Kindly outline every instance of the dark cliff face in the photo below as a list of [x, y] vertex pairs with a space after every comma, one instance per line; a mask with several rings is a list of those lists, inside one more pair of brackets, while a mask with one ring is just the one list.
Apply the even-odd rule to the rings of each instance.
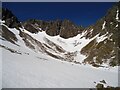
[[49, 21], [46, 31], [47, 34], [51, 36], [55, 36], [60, 34], [61, 24], [62, 26], [62, 21], [61, 20], [57, 20], [55, 21]]
[[73, 37], [80, 33], [83, 29], [77, 26], [72, 22], [68, 20], [62, 20], [64, 21], [60, 20], [49, 21], [45, 21], [32, 19], [30, 20], [29, 20], [23, 23], [24, 28], [32, 33], [38, 33], [40, 31], [46, 31], [47, 34], [51, 36], [61, 35], [59, 36], [66, 39], [72, 37]]
[[39, 25], [42, 25], [42, 22], [38, 20], [30, 19], [30, 20], [23, 22], [22, 25], [25, 29], [32, 33], [37, 33], [41, 30], [38, 28], [42, 27]]
[[62, 23], [60, 31], [60, 34], [59, 35], [64, 38], [68, 38], [73, 37], [79, 34], [81, 30], [82, 32], [82, 29], [81, 28], [77, 28], [79, 27], [77, 26], [73, 23], [68, 20], [64, 20]]
[[13, 27], [17, 28], [22, 26], [21, 25], [17, 18], [10, 10], [3, 8], [2, 9], [2, 20], [4, 20], [6, 25], [11, 28], [15, 28]]

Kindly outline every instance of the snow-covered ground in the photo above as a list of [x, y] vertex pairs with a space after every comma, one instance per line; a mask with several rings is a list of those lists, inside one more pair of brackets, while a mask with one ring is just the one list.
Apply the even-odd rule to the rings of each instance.
[[7, 41], [2, 41], [2, 45], [6, 45], [5, 46], [15, 50], [21, 52], [22, 54], [11, 53], [11, 52], [7, 50], [2, 48], [2, 59], [3, 63], [2, 82], [2, 87], [5, 88], [89, 88], [94, 88], [99, 81], [104, 80], [107, 82], [106, 86], [110, 85], [111, 86], [117, 86], [118, 84], [118, 72], [117, 67], [113, 68], [93, 68], [92, 66], [86, 65], [78, 65], [68, 62], [58, 60], [46, 55], [41, 53], [37, 53], [26, 47], [23, 43], [21, 47], [14, 45]]
[[[2, 88], [95, 88], [96, 84], [103, 80], [107, 81], [106, 82], [105, 86], [118, 86], [118, 68], [116, 67], [106, 68], [100, 67], [102, 68], [96, 68], [89, 65], [77, 64], [59, 60], [51, 57], [41, 52], [35, 52], [31, 49], [27, 47], [22, 39], [19, 35], [19, 31], [15, 29], [11, 29], [6, 26], [9, 30], [15, 34], [18, 40], [16, 44], [20, 45], [18, 46], [6, 41], [0, 39], [0, 45], [4, 46], [7, 48], [17, 51], [19, 53], [13, 53], [8, 50], [4, 48], [0, 48], [0, 50], [2, 58], [0, 58], [0, 60], [2, 64], [2, 74], [2, 78], [0, 78], [2, 82]], [[64, 39], [58, 36], [52, 37], [47, 35], [44, 31], [37, 34], [32, 34], [26, 30], [20, 29], [24, 32], [28, 34], [40, 42], [48, 44], [44, 39], [46, 38], [58, 45], [59, 45], [65, 50], [71, 52], [77, 51], [80, 52], [80, 50], [92, 40], [96, 38], [101, 39], [102, 38], [98, 38], [98, 35], [90, 39], [85, 39], [83, 36], [87, 33], [86, 31], [72, 38], [66, 39]], [[86, 57], [79, 53], [75, 58], [81, 62]]]
[[3, 73], [2, 87], [5, 88], [89, 88], [94, 88], [96, 84], [93, 82], [98, 82], [102, 80], [105, 80], [107, 84], [105, 85], [116, 86], [118, 85], [118, 72], [117, 68], [108, 69], [102, 68], [94, 68], [88, 65], [77, 65], [72, 63], [56, 60], [48, 56], [42, 54], [38, 54], [30, 53], [29, 55], [25, 54], [19, 55], [21, 54], [12, 53], [5, 49], [3, 49], [3, 70], [2, 75]]
[[24, 32], [28, 34], [34, 38], [35, 39], [43, 43], [46, 43], [44, 39], [46, 38], [58, 45], [62, 46], [63, 49], [70, 52], [79, 51], [91, 41], [97, 37], [98, 36], [96, 36], [91, 39], [87, 39], [84, 37], [82, 36], [84, 36], [86, 32], [84, 32], [80, 34], [77, 35], [77, 36], [66, 39], [62, 38], [58, 35], [53, 37], [46, 34], [45, 31], [39, 32], [37, 34], [33, 34], [24, 29], [20, 29], [23, 30], [24, 30]]
[[[81, 64], [86, 57], [85, 55], [80, 54], [81, 49], [85, 46], [90, 42], [95, 39], [99, 40], [99, 41], [103, 39], [98, 37], [100, 35], [98, 34], [94, 37], [90, 39], [87, 39], [83, 36], [88, 33], [87, 32], [87, 31], [82, 32], [82, 33], [77, 35], [77, 36], [66, 39], [62, 38], [58, 35], [53, 37], [46, 34], [45, 31], [39, 32], [36, 34], [31, 33], [26, 30], [22, 28], [21, 27], [21, 32], [22, 30], [25, 34], [26, 33], [31, 36], [35, 39], [43, 43], [44, 43], [49, 46], [49, 45], [46, 41], [45, 39], [47, 39], [53, 42], [57, 45], [58, 45], [64, 49], [65, 51], [70, 52], [77, 52], [77, 54], [75, 58], [77, 62], [80, 62]], [[14, 29], [13, 30], [10, 29], [13, 33]], [[91, 31], [93, 30], [92, 28]]]

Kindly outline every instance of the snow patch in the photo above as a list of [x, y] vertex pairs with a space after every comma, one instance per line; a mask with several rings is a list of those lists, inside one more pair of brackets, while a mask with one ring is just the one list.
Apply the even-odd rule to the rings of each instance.
[[97, 42], [99, 43], [103, 41], [108, 38], [106, 35], [106, 34], [99, 37], [96, 38]]
[[113, 24], [113, 22], [110, 22], [110, 24]]
[[82, 63], [86, 57], [85, 55], [80, 54], [80, 52], [77, 52], [77, 54], [75, 58], [74, 58], [76, 62], [78, 62]]
[[5, 21], [0, 19], [0, 24], [1, 26], [4, 22], [5, 24]]
[[102, 26], [102, 30], [106, 28], [105, 27], [106, 22], [105, 20]]
[[115, 26], [118, 27], [118, 24]]
[[119, 13], [119, 9], [118, 11], [117, 9], [116, 20], [119, 20], [119, 15], [118, 17]]

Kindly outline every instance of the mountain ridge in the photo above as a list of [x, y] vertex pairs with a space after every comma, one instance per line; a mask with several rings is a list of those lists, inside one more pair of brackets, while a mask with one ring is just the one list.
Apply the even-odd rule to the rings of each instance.
[[[72, 22], [68, 20], [62, 20], [64, 21], [59, 20], [51, 21], [46, 21], [31, 19], [27, 21], [23, 22], [20, 22], [15, 15], [11, 14], [13, 13], [7, 9], [1, 9], [3, 10], [2, 15], [2, 27], [3, 31], [1, 31], [2, 38], [4, 38], [12, 43], [17, 45], [18, 38], [17, 38], [15, 33], [13, 33], [14, 29], [12, 28], [16, 28], [16, 29], [19, 33], [18, 35], [21, 37], [26, 46], [30, 48], [35, 51], [37, 51], [48, 54], [49, 56], [62, 60], [76, 63], [81, 64], [81, 63], [88, 64], [86, 63], [93, 65], [91, 66], [100, 67], [105, 65], [103, 64], [108, 64], [108, 66], [116, 66], [120, 65], [118, 58], [119, 46], [119, 42], [118, 38], [119, 34], [120, 34], [118, 29], [119, 19], [118, 13], [119, 13], [118, 5], [112, 7], [104, 17], [99, 20], [93, 25], [90, 26], [86, 28], [80, 27], [76, 25]], [[70, 48], [67, 48], [67, 44], [68, 46]], [[79, 62], [79, 59], [83, 59], [81, 60]]]

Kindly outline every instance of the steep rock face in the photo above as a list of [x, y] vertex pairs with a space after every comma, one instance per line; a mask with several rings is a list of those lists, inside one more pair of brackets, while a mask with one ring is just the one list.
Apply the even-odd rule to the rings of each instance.
[[2, 8], [2, 21], [4, 22], [4, 26], [1, 22], [0, 24], [2, 28], [2, 30], [0, 30], [0, 35], [6, 40], [14, 44], [16, 44], [15, 41], [16, 43], [18, 39], [16, 38], [15, 34], [11, 32], [8, 28], [15, 28], [19, 29], [20, 26], [21, 28], [21, 23], [20, 22], [14, 14], [9, 10], [5, 8]]
[[59, 34], [61, 37], [66, 39], [67, 38], [73, 37], [79, 34], [81, 32], [79, 31], [83, 31], [71, 22], [68, 20], [64, 20], [62, 23], [60, 31], [60, 34]]
[[50, 21], [47, 28], [46, 33], [51, 36], [54, 36], [59, 35], [61, 27], [62, 21], [61, 20], [58, 20], [54, 21]]
[[47, 22], [41, 20], [31, 19], [29, 20], [28, 20], [22, 23], [23, 27], [27, 30], [32, 33], [38, 33], [38, 32], [43, 30], [44, 31], [45, 31], [48, 24]]
[[10, 10], [2, 8], [2, 20], [4, 20], [6, 25], [11, 28], [15, 28], [13, 27], [17, 28], [22, 26], [21, 25], [17, 18]]
[[42, 31], [46, 31], [47, 34], [51, 36], [61, 35], [59, 36], [66, 39], [72, 37], [73, 37], [77, 35], [81, 32], [82, 32], [83, 29], [79, 27], [78, 28], [75, 24], [68, 20], [62, 20], [64, 21], [60, 20], [50, 21], [45, 21], [39, 20], [31, 19], [23, 23], [24, 28], [32, 33], [39, 33], [37, 32], [44, 30]]
[[1, 34], [3, 38], [4, 38], [10, 42], [14, 44], [16, 43], [14, 42], [18, 40], [17, 39], [15, 35], [15, 34], [8, 30], [8, 28], [4, 26], [2, 26], [2, 31], [0, 31]]
[[120, 49], [119, 44], [120, 46], [119, 41], [118, 39], [120, 35], [120, 32], [118, 28], [119, 22], [120, 24], [119, 17], [119, 10], [118, 6], [115, 6], [109, 10], [106, 15], [106, 16], [96, 22], [96, 24], [87, 28], [86, 27], [87, 33], [85, 35], [86, 38], [91, 38], [96, 36], [97, 35], [98, 35], [97, 38], [96, 38], [87, 45], [81, 50], [81, 53], [87, 56], [87, 57], [84, 62], [87, 63], [89, 63], [93, 65], [94, 66], [98, 66], [104, 63], [108, 63], [110, 66], [114, 66], [119, 65], [119, 62], [118, 53]]

